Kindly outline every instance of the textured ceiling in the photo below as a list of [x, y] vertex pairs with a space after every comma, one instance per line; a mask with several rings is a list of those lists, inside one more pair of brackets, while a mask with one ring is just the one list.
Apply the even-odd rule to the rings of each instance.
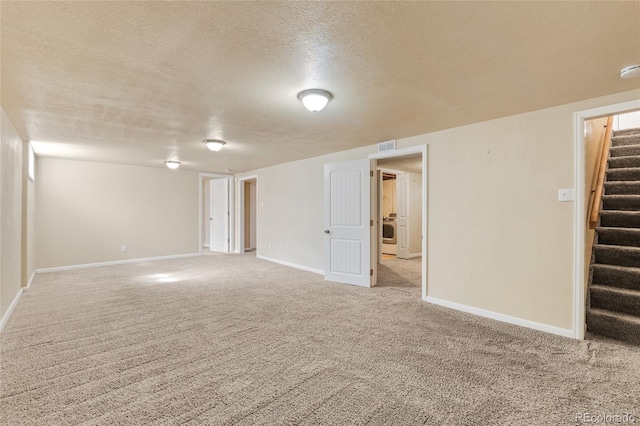
[[[24, 139], [33, 141], [38, 155], [161, 167], [165, 159], [179, 159], [185, 168], [210, 172], [241, 171], [418, 134], [637, 88], [638, 80], [620, 80], [618, 71], [624, 66], [640, 62], [640, 2], [360, 2], [1, 2], [1, 104]], [[331, 91], [335, 97], [323, 112], [313, 114], [305, 110], [295, 96], [300, 90], [317, 87]], [[229, 144], [217, 154], [207, 151], [201, 141], [205, 138], [222, 138]]]

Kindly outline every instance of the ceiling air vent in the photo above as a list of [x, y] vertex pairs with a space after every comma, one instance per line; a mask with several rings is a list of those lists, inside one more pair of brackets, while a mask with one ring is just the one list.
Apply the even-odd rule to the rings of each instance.
[[378, 152], [380, 152], [391, 151], [396, 149], [396, 140], [389, 140], [391, 141], [382, 142], [378, 144]]

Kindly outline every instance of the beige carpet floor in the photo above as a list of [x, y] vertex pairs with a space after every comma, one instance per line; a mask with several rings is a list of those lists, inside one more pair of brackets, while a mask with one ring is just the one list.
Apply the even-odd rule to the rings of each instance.
[[325, 282], [321, 276], [255, 259], [253, 254], [208, 256], [40, 274], [26, 291], [0, 337], [0, 423], [4, 425], [217, 425], [221, 424], [262, 425], [372, 424], [377, 425], [443, 424], [450, 425], [537, 425], [576, 424], [576, 413], [633, 414], [640, 420], [640, 348], [607, 342], [580, 342], [468, 315], [425, 303], [419, 299], [419, 287], [404, 292], [391, 285], [370, 289]]
[[377, 287], [392, 287], [412, 289], [419, 289], [415, 291], [416, 297], [421, 297], [421, 267], [422, 257], [416, 257], [407, 260], [394, 258], [384, 260], [378, 264], [378, 272]]

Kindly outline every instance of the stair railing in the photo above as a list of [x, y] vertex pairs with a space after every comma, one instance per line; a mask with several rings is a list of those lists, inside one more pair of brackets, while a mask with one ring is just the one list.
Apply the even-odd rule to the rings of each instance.
[[592, 204], [589, 219], [589, 228], [594, 230], [597, 225], [600, 212], [601, 203], [603, 192], [605, 176], [609, 154], [613, 127], [613, 116], [609, 116], [607, 120], [606, 129], [603, 146], [598, 166], [596, 187], [593, 192]]

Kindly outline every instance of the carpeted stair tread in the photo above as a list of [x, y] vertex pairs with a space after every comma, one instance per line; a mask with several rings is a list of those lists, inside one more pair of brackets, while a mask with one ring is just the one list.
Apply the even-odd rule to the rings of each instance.
[[610, 147], [610, 157], [629, 156], [633, 156], [640, 155], [640, 145], [628, 145], [624, 146]]
[[640, 344], [640, 318], [630, 315], [594, 308], [587, 309], [586, 317], [588, 330], [593, 333], [598, 334], [616, 339], [623, 340], [635, 344]]
[[604, 210], [634, 211], [640, 210], [640, 195], [604, 195], [602, 198], [602, 205]]
[[608, 227], [597, 227], [596, 231], [598, 235], [598, 244], [605, 245], [628, 246], [640, 247], [640, 228], [630, 228]]
[[640, 168], [640, 155], [635, 156], [612, 157], [608, 159], [608, 164], [610, 169], [621, 168]]
[[640, 212], [634, 211], [623, 211], [607, 210], [605, 211], [601, 211], [600, 216], [600, 226], [605, 227], [613, 227], [636, 228], [640, 228]]
[[640, 345], [640, 129], [629, 129], [622, 131], [614, 131], [610, 148], [602, 199], [596, 201], [601, 203], [600, 219], [594, 242], [589, 289], [589, 308], [587, 312], [587, 330], [592, 333], [606, 336]]
[[597, 285], [622, 288], [640, 291], [640, 268], [601, 264], [593, 264], [592, 267], [593, 274], [592, 281], [592, 285]]
[[595, 263], [623, 266], [640, 267], [640, 247], [617, 246], [594, 244]]
[[636, 134], [640, 134], [640, 128], [632, 128], [628, 129], [620, 130], [615, 130], [613, 131], [613, 135], [614, 137], [624, 135]]
[[621, 195], [625, 194], [632, 195], [640, 195], [640, 181], [613, 181], [609, 182], [604, 182], [604, 193], [607, 195]]
[[640, 168], [635, 167], [633, 168], [617, 168], [609, 169], [606, 174], [607, 181], [640, 181]]
[[607, 286], [592, 285], [590, 288], [591, 308], [604, 309], [611, 311], [629, 314], [640, 318], [640, 291], [636, 290], [618, 288]]
[[611, 140], [612, 146], [617, 146], [636, 145], [640, 145], [640, 134], [628, 134], [626, 135], [621, 135], [613, 136]]

